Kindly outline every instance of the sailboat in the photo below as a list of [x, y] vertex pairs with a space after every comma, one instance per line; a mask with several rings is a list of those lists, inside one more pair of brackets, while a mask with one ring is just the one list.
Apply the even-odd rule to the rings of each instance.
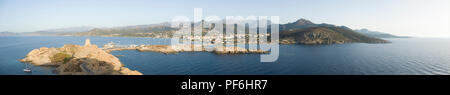
[[25, 67], [24, 72], [32, 72], [31, 68], [28, 66], [28, 63], [25, 63]]

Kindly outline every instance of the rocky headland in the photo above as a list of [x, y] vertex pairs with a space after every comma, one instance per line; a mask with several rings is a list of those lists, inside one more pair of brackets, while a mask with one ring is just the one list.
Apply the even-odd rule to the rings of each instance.
[[57, 66], [56, 72], [57, 74], [68, 75], [143, 75], [139, 71], [131, 70], [123, 66], [119, 59], [112, 55], [106, 52], [99, 48], [95, 45], [90, 44], [90, 40], [87, 39], [84, 46], [76, 45], [72, 45], [68, 44], [60, 48], [52, 48], [42, 47], [38, 49], [35, 49], [28, 53], [25, 58], [20, 60], [22, 62], [30, 63], [37, 66]]
[[378, 38], [372, 37], [356, 32], [353, 30], [347, 27], [343, 26], [337, 26], [329, 24], [316, 24], [308, 20], [304, 19], [301, 19], [291, 23], [280, 25], [280, 44], [293, 44], [316, 45], [333, 44], [356, 43], [370, 43], [374, 44], [383, 43], [390, 43], [389, 41]]

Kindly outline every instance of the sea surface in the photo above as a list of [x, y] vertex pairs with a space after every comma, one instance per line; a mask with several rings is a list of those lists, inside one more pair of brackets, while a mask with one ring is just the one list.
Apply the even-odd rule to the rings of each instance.
[[[450, 74], [450, 39], [444, 38], [392, 38], [387, 40], [393, 42], [388, 44], [373, 44], [357, 43], [333, 45], [280, 45], [280, 52], [279, 59], [275, 62], [265, 63], [261, 63], [259, 54], [219, 55], [213, 53], [203, 52], [186, 52], [175, 54], [164, 54], [153, 52], [140, 52], [132, 50], [124, 51], [116, 51], [110, 52], [114, 55], [123, 55], [118, 57], [125, 66], [133, 70], [137, 70], [147, 75], [430, 75], [441, 74], [446, 75]], [[5, 36], [0, 38], [0, 75], [54, 75], [54, 67], [44, 67], [32, 66], [33, 73], [27, 73], [23, 72], [25, 65], [17, 60], [24, 58], [29, 51], [43, 47], [60, 47], [66, 44], [74, 44], [83, 45], [86, 38], [90, 38], [92, 44], [96, 44], [100, 47], [109, 42], [114, 42], [120, 45], [129, 45], [133, 44], [138, 45], [144, 44], [148, 45], [165, 44], [169, 44], [170, 39], [142, 38], [112, 37], [75, 37], [53, 36]]]

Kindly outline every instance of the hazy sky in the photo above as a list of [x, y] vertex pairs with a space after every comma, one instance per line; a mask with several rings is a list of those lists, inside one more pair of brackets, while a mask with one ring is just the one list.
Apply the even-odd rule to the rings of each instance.
[[141, 0], [0, 0], [0, 31], [21, 32], [29, 32], [57, 28], [85, 26], [102, 27], [108, 27], [147, 24], [169, 21], [176, 16], [188, 16], [193, 17], [193, 8], [203, 8], [204, 16], [216, 15], [221, 17], [230, 16], [280, 16], [281, 23], [285, 23], [294, 21], [300, 18], [305, 18], [317, 23], [327, 23], [347, 26], [354, 29], [364, 28], [400, 35], [427, 37], [450, 37], [450, 0], [258, 0], [249, 0], [247, 1], [239, 0]]

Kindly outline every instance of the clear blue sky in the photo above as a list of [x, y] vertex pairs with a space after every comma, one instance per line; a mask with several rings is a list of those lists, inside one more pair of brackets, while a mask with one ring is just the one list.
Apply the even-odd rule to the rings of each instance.
[[30, 32], [40, 30], [69, 27], [87, 26], [100, 27], [108, 27], [147, 24], [169, 21], [176, 16], [188, 16], [193, 17], [193, 8], [203, 8], [204, 16], [215, 15], [223, 17], [228, 16], [279, 16], [282, 23], [292, 22], [300, 18], [305, 18], [317, 23], [327, 23], [347, 26], [354, 29], [365, 28], [400, 35], [431, 37], [450, 37], [450, 0], [257, 0], [248, 0], [246, 1], [240, 0], [142, 0], [0, 0], [0, 31], [21, 32]]

